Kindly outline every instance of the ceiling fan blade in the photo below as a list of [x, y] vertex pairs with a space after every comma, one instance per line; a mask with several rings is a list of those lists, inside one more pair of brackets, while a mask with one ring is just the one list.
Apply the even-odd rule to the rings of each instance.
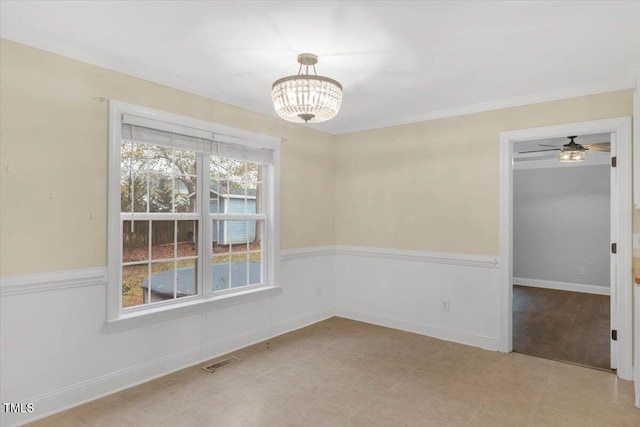
[[544, 144], [538, 144], [539, 146], [548, 147], [557, 147], [556, 145]]
[[555, 151], [559, 151], [562, 149], [558, 148], [553, 148], [555, 149], [544, 149], [538, 150], [526, 151], [518, 152], [517, 154], [533, 153], [538, 152]]
[[603, 143], [599, 143], [586, 145], [585, 148], [587, 148], [591, 151], [608, 152], [610, 152], [610, 142], [607, 142]]

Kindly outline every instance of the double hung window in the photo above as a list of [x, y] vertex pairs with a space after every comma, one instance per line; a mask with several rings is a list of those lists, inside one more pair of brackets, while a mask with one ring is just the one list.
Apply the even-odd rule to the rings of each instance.
[[124, 316], [212, 300], [218, 297], [273, 286], [275, 278], [275, 255], [277, 240], [277, 201], [276, 186], [278, 163], [278, 144], [273, 139], [217, 125], [119, 103], [112, 101], [110, 123], [109, 277], [110, 283], [110, 318], [114, 320]]

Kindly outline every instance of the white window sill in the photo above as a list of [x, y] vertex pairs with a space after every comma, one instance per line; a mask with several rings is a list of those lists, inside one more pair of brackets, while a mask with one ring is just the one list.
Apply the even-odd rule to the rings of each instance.
[[282, 288], [276, 285], [249, 289], [237, 292], [214, 295], [204, 298], [192, 299], [183, 303], [167, 305], [146, 310], [122, 315], [119, 318], [105, 321], [109, 332], [117, 332], [138, 327], [199, 313], [215, 308], [225, 307], [256, 300], [268, 297], [280, 292]]

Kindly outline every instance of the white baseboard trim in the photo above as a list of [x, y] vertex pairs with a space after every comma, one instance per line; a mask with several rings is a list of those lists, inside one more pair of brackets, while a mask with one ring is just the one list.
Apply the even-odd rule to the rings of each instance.
[[602, 295], [610, 295], [610, 287], [606, 286], [600, 286], [583, 284], [563, 282], [514, 277], [512, 282], [516, 285], [541, 288], [569, 291]]
[[260, 328], [231, 337], [208, 343], [203, 346], [205, 356], [202, 361], [204, 361], [238, 350], [295, 330], [303, 328], [335, 316], [333, 308], [315, 313], [298, 316], [275, 323], [268, 327]]
[[335, 312], [336, 316], [364, 322], [423, 335], [439, 339], [477, 347], [493, 351], [498, 351], [499, 345], [499, 338], [466, 332], [431, 324], [419, 323], [382, 316], [377, 314], [353, 310], [346, 308], [337, 308]]
[[80, 287], [102, 285], [107, 284], [107, 271], [106, 267], [96, 267], [79, 269], [26, 274], [0, 277], [0, 297], [24, 294], [34, 293]]
[[335, 254], [342, 255], [381, 258], [386, 259], [433, 263], [454, 265], [467, 266], [490, 268], [498, 268], [498, 264], [497, 257], [493, 256], [463, 254], [419, 251], [381, 248], [346, 246], [335, 246]]
[[8, 427], [18, 426], [28, 422], [32, 422], [45, 417], [158, 378], [188, 367], [200, 364], [206, 361], [283, 334], [330, 318], [335, 315], [333, 309], [328, 309], [287, 319], [277, 322], [272, 325], [187, 349], [140, 364], [74, 384], [24, 400], [23, 403], [32, 403], [37, 410], [37, 414], [4, 413], [2, 423]]
[[335, 311], [332, 306], [331, 308], [311, 314], [306, 314], [294, 317], [275, 323], [271, 329], [272, 337], [279, 336], [311, 325], [328, 319], [335, 316]]

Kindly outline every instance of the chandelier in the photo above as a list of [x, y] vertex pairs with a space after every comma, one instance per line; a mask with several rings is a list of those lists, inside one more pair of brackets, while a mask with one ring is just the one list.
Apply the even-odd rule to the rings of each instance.
[[[291, 122], [304, 123], [310, 122], [315, 123], [326, 121], [334, 117], [340, 108], [343, 95], [341, 84], [335, 80], [322, 76], [318, 76], [315, 67], [318, 61], [318, 56], [308, 53], [302, 53], [296, 58], [300, 66], [297, 75], [283, 77], [272, 84], [272, 99], [276, 113], [283, 119]], [[309, 75], [309, 67], [313, 68], [313, 75]], [[302, 75], [303, 67], [305, 68]]]
[[562, 149], [558, 154], [558, 158], [560, 162], [577, 162], [584, 161], [586, 156], [586, 152], [587, 148], [580, 144], [575, 142], [574, 139], [578, 136], [569, 136], [570, 142], [564, 145]]

